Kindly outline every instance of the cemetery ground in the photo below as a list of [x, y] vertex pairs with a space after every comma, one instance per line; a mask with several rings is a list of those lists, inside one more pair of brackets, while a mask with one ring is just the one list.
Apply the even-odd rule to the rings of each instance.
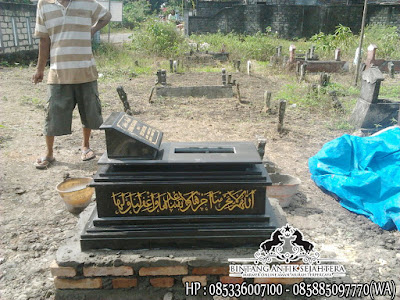
[[[148, 101], [151, 88], [154, 84], [155, 75], [121, 74], [118, 69], [112, 71], [100, 69], [99, 90], [105, 119], [111, 112], [124, 110], [115, 89], [121, 84], [126, 92], [135, 117], [164, 132], [164, 141], [256, 141], [258, 137], [265, 137], [267, 141], [265, 159], [273, 161], [284, 173], [299, 177], [302, 183], [290, 206], [284, 209], [288, 222], [302, 231], [306, 239], [312, 241], [323, 257], [342, 259], [348, 275], [345, 280], [357, 283], [394, 280], [397, 286], [397, 296], [400, 296], [399, 266], [400, 262], [400, 231], [384, 231], [364, 217], [352, 213], [343, 208], [330, 196], [322, 192], [313, 182], [308, 171], [308, 159], [319, 151], [323, 144], [343, 134], [355, 131], [346, 122], [358, 96], [358, 90], [350, 86], [353, 81], [351, 74], [332, 74], [330, 89], [338, 90], [339, 98], [345, 109], [345, 114], [335, 111], [329, 97], [321, 91], [320, 95], [309, 88], [310, 83], [317, 82], [317, 76], [307, 76], [308, 82], [299, 84], [294, 73], [255, 64], [253, 76], [234, 72], [230, 65], [226, 65], [227, 70], [240, 85], [242, 104], [235, 98], [217, 99], [195, 98], [153, 98], [154, 104]], [[67, 172], [73, 177], [93, 175], [97, 169], [97, 160], [105, 150], [104, 132], [94, 131], [90, 143], [98, 157], [94, 160], [83, 163], [80, 159], [81, 133], [79, 115], [75, 110], [72, 135], [56, 137], [55, 148], [56, 162], [47, 170], [36, 170], [32, 163], [44, 153], [44, 137], [42, 133], [47, 84], [32, 85], [31, 80], [34, 67], [2, 67], [0, 71], [0, 231], [1, 238], [0, 255], [0, 298], [5, 300], [44, 299], [54, 299], [54, 288], [49, 267], [59, 246], [74, 233], [77, 217], [67, 211], [55, 188]], [[220, 66], [203, 73], [199, 69], [185, 70], [180, 74], [168, 74], [167, 82], [174, 86], [213, 85], [221, 83]], [[265, 113], [263, 96], [265, 89], [271, 91], [274, 104], [279, 98], [288, 100], [283, 134], [277, 132], [277, 114]], [[386, 78], [383, 84], [383, 92], [392, 97], [398, 97], [398, 79]], [[167, 250], [165, 255], [173, 255], [173, 250]], [[158, 69], [154, 61], [153, 70]]]

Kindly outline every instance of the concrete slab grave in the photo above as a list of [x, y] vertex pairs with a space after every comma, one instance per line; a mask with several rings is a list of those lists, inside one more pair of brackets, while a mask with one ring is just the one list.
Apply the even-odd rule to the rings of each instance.
[[376, 56], [377, 51], [378, 47], [374, 44], [370, 44], [368, 48], [367, 58], [365, 62], [366, 68], [368, 68], [372, 66], [377, 66], [381, 72], [389, 73], [389, 74], [393, 79], [395, 73], [400, 73], [400, 60], [393, 60], [377, 59]]
[[227, 62], [229, 59], [229, 53], [223, 51], [219, 52], [199, 51], [195, 51], [191, 50], [190, 52], [185, 54], [185, 63], [189, 65], [194, 64], [213, 65], [217, 62]]
[[227, 73], [225, 69], [222, 69], [221, 77], [221, 81], [222, 85], [204, 86], [177, 86], [175, 87], [166, 85], [166, 74], [163, 75], [162, 71], [157, 72], [157, 77], [156, 84], [161, 83], [161, 84], [154, 87], [155, 94], [159, 97], [193, 97], [200, 98], [204, 97], [212, 99], [217, 98], [232, 98], [234, 95], [233, 88], [236, 84], [236, 80], [232, 80], [232, 75]]
[[347, 72], [349, 71], [349, 63], [345, 61], [340, 61], [340, 49], [335, 49], [335, 59], [325, 61], [319, 60], [318, 55], [315, 54], [315, 47], [313, 47], [304, 55], [296, 55], [296, 46], [292, 44], [289, 48], [289, 59], [288, 68], [291, 70], [295, 69], [299, 73], [303, 64], [307, 64], [307, 73], [315, 73], [324, 72], [328, 73]]

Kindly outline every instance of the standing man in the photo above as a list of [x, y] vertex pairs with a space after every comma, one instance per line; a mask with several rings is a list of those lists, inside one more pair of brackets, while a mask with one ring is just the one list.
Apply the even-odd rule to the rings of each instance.
[[47, 153], [35, 162], [36, 169], [46, 169], [55, 159], [53, 153], [54, 136], [71, 134], [72, 113], [77, 103], [83, 128], [83, 135], [81, 159], [85, 161], [95, 158], [95, 153], [89, 148], [89, 140], [92, 129], [98, 129], [103, 122], [100, 101], [98, 95], [97, 80], [98, 76], [92, 52], [91, 39], [94, 34], [109, 23], [111, 15], [107, 10], [94, 0], [38, 0], [35, 36], [40, 38], [37, 69], [31, 80], [35, 84], [42, 82], [47, 61], [50, 55], [50, 70], [48, 74], [48, 90], [49, 96], [47, 104], [44, 132], [46, 139]]

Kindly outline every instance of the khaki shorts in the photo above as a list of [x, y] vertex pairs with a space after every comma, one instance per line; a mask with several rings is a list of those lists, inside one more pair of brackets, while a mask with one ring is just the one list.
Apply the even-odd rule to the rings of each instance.
[[101, 111], [101, 105], [98, 93], [97, 81], [92, 82], [77, 84], [50, 84], [48, 88], [48, 93], [49, 95], [47, 103], [46, 116], [44, 134], [48, 136], [57, 136], [71, 134], [72, 114], [77, 103], [83, 128], [98, 129], [103, 122]]

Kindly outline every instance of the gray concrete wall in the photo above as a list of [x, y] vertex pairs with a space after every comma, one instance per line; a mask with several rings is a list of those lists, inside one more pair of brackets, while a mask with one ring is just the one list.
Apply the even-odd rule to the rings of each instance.
[[[226, 33], [233, 31], [240, 33], [254, 34], [258, 31], [264, 32], [266, 27], [270, 26], [274, 32], [278, 32], [280, 36], [286, 38], [305, 37], [309, 37], [319, 32], [330, 33], [334, 32], [336, 26], [340, 24], [350, 27], [353, 32], [359, 32], [361, 25], [361, 21], [363, 6], [358, 4], [346, 5], [342, 4], [338, 5], [294, 5], [288, 0], [286, 5], [262, 4], [246, 5], [232, 4], [231, 1], [229, 5], [221, 8], [221, 3], [217, 1], [219, 10], [213, 14], [217, 9], [212, 8], [213, 2], [207, 2], [207, 6], [209, 10], [209, 14], [205, 16], [204, 7], [202, 14], [193, 17], [189, 17], [188, 24], [188, 33], [203, 33], [220, 31]], [[386, 5], [378, 4], [369, 5], [367, 20], [368, 24], [386, 24], [396, 26], [400, 28], [400, 4], [390, 4]], [[202, 2], [198, 2], [200, 7]]]
[[5, 54], [9, 54], [22, 51], [30, 51], [38, 49], [38, 40], [32, 35], [34, 34], [36, 10], [36, 5], [6, 3], [0, 2], [0, 55]]

